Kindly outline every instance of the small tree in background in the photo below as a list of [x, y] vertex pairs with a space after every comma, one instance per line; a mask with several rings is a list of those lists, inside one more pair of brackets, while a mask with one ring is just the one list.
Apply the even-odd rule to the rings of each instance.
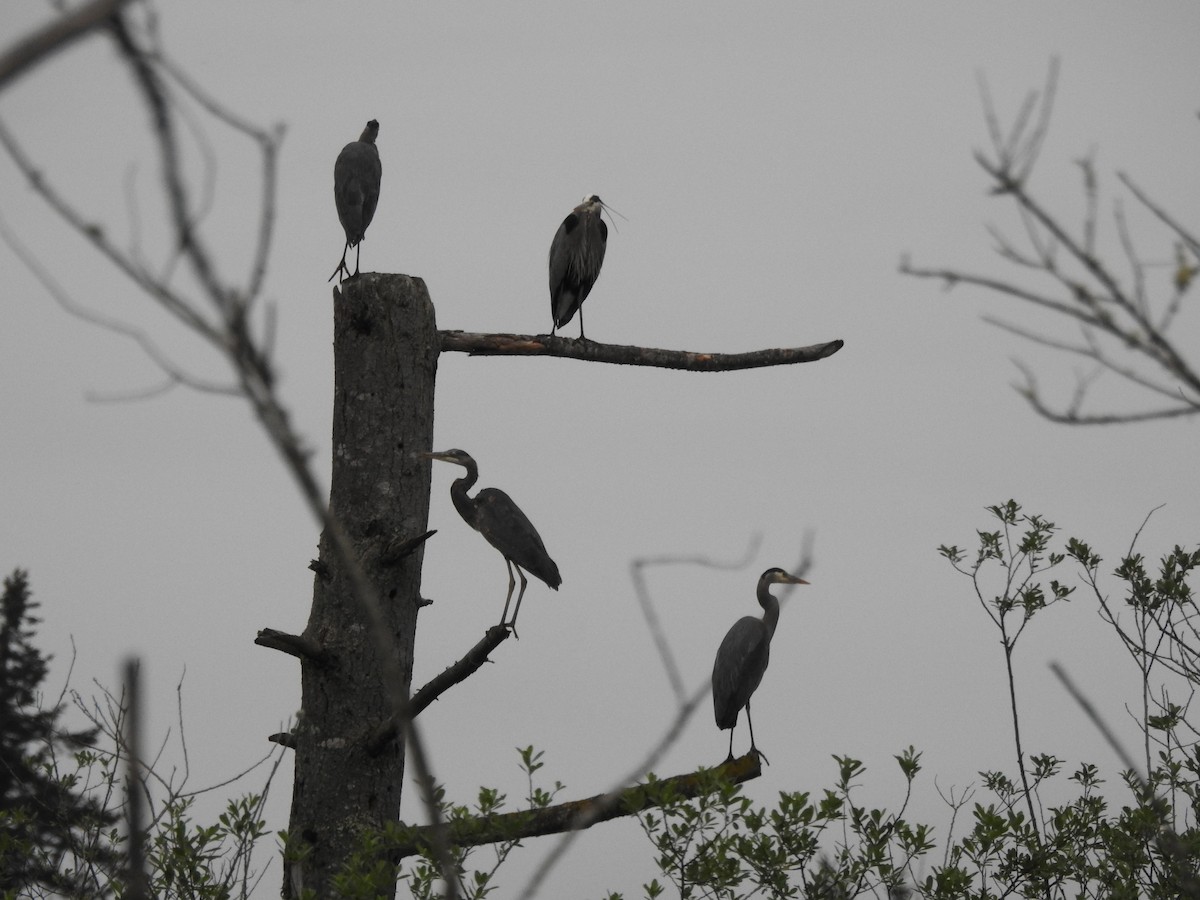
[[[37, 625], [26, 572], [17, 569], [4, 583], [0, 627], [0, 900], [52, 897], [87, 898], [137, 898], [127, 854], [130, 847], [119, 773], [128, 769], [132, 750], [128, 743], [129, 683], [119, 694], [100, 687], [100, 696], [86, 700], [72, 690], [73, 707], [92, 727], [72, 732], [62, 727], [66, 690], [48, 707], [39, 689], [50, 662], [33, 644]], [[280, 755], [271, 754], [216, 786], [188, 790], [189, 770], [164, 772], [139, 757], [133, 789], [149, 804], [149, 817], [141, 832], [148, 895], [161, 899], [222, 900], [250, 897], [268, 869], [252, 864], [253, 849], [267, 833], [262, 810]], [[262, 790], [230, 799], [214, 824], [196, 821], [193, 807], [198, 796], [234, 783], [270, 759], [275, 759]]]
[[0, 630], [0, 894], [28, 896], [51, 892], [69, 896], [93, 896], [94, 868], [111, 865], [117, 857], [112, 844], [103, 836], [118, 818], [99, 796], [92, 795], [76, 773], [61, 775], [57, 762], [63, 752], [73, 753], [78, 763], [86, 763], [98, 730], [66, 731], [59, 722], [64, 708], [61, 697], [52, 707], [40, 703], [40, 688], [47, 673], [49, 660], [32, 643], [39, 620], [32, 612], [39, 606], [31, 600], [27, 573], [19, 569], [4, 581]]

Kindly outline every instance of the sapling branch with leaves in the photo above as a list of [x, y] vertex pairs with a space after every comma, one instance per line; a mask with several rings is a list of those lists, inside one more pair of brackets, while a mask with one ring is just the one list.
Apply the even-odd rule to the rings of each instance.
[[1032, 827], [1037, 833], [1039, 817], [1034, 807], [1034, 787], [1047, 773], [1046, 761], [1032, 760], [1035, 772], [1029, 773], [1022, 743], [1013, 659], [1017, 643], [1028, 624], [1038, 612], [1068, 598], [1074, 589], [1054, 580], [1044, 581], [1045, 573], [1059, 565], [1066, 556], [1048, 549], [1057, 528], [1039, 515], [1023, 515], [1017, 502], [1010, 500], [987, 509], [1000, 524], [999, 531], [978, 531], [979, 544], [972, 559], [969, 553], [954, 546], [940, 546], [939, 551], [958, 572], [970, 578], [975, 597], [1000, 634], [1004, 654], [1011, 719], [1019, 774], [1024, 790], [1011, 795], [1016, 799], [1025, 799]]

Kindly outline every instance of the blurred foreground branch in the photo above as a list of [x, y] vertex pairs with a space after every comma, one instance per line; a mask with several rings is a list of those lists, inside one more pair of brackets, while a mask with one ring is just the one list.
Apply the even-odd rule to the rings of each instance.
[[128, 0], [94, 0], [60, 16], [44, 26], [13, 42], [0, 56], [0, 92], [32, 66], [44, 61], [97, 28], [106, 25]]
[[[275, 390], [275, 373], [272, 359], [273, 311], [268, 309], [261, 326], [254, 325], [254, 307], [260, 295], [274, 228], [277, 172], [276, 159], [282, 132], [258, 129], [223, 108], [168, 62], [154, 27], [152, 10], [143, 24], [117, 11], [106, 22], [148, 114], [158, 153], [173, 256], [161, 273], [151, 270], [135, 251], [121, 250], [92, 219], [79, 211], [48, 179], [10, 131], [0, 123], [0, 142], [31, 186], [58, 215], [156, 303], [225, 359], [233, 374], [236, 392], [247, 400], [296, 483], [309, 510], [321, 526], [346, 578], [348, 592], [362, 611], [392, 714], [403, 726], [421, 794], [432, 823], [440, 822], [428, 761], [410, 716], [407, 676], [401, 668], [375, 586], [364, 572], [351, 536], [330, 509], [299, 434], [293, 429], [289, 414]], [[197, 200], [189, 186], [177, 123], [181, 97], [190, 98], [216, 120], [257, 143], [262, 166], [262, 188], [257, 217], [257, 241], [248, 277], [240, 284], [226, 275], [210, 250], [203, 225], [207, 203]], [[193, 282], [192, 293], [171, 283], [175, 260], [187, 266]], [[191, 383], [177, 368], [164, 366], [171, 383]], [[309, 873], [308, 887], [322, 894], [325, 878]], [[137, 329], [117, 326], [116, 331], [136, 339]], [[439, 855], [450, 873], [445, 852]]]

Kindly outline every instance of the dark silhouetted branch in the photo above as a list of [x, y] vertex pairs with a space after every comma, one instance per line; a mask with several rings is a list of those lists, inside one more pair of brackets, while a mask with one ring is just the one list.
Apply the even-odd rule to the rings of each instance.
[[396, 539], [384, 547], [380, 555], [380, 563], [385, 566], [393, 566], [399, 564], [418, 549], [430, 538], [438, 532], [434, 529], [417, 536], [405, 539]]
[[754, 753], [724, 763], [715, 770], [702, 770], [627, 788], [614, 795], [604, 794], [534, 810], [527, 810], [473, 819], [459, 820], [444, 826], [425, 826], [412, 828], [404, 842], [388, 848], [395, 861], [420, 853], [428, 845], [435, 827], [444, 828], [447, 843], [457, 847], [474, 846], [567, 832], [590, 827], [596, 823], [634, 814], [672, 802], [691, 799], [712, 792], [716, 778], [736, 785], [761, 776], [761, 761]]
[[642, 612], [654, 641], [669, 682], [678, 702], [682, 705], [686, 700], [686, 691], [681, 673], [647, 585], [644, 569], [669, 565], [689, 565], [717, 569], [739, 569], [747, 567], [757, 554], [761, 541], [761, 534], [754, 534], [741, 559], [729, 562], [717, 561], [705, 556], [665, 556], [636, 558], [630, 564], [630, 577]]
[[280, 651], [298, 658], [305, 658], [320, 666], [326, 666], [330, 663], [328, 656], [316, 642], [301, 635], [296, 635], [269, 628], [263, 628], [258, 633], [255, 639], [255, 644], [261, 646]]
[[[431, 680], [412, 696], [410, 703], [411, 716], [415, 717], [449, 688], [463, 681], [489, 661], [488, 655], [510, 636], [510, 630], [501, 624], [487, 629], [483, 638], [464, 656]], [[367, 752], [372, 755], [380, 753], [397, 734], [398, 722], [394, 715], [377, 728], [367, 741]]]
[[617, 345], [546, 335], [490, 334], [456, 331], [439, 331], [442, 352], [463, 352], [472, 355], [551, 356], [594, 362], [655, 367], [702, 372], [727, 371], [811, 362], [826, 358], [840, 350], [845, 343], [840, 339], [804, 347], [768, 349], [743, 353], [706, 353], [649, 348], [627, 345]]
[[293, 734], [289, 732], [282, 732], [269, 735], [268, 740], [281, 746], [294, 750], [296, 746], [296, 740]]

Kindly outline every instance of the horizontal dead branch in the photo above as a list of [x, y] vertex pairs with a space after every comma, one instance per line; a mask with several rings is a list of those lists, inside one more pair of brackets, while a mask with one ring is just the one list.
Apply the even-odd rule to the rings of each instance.
[[281, 732], [269, 735], [268, 740], [281, 746], [295, 750], [297, 742], [295, 736], [289, 732]]
[[263, 628], [258, 633], [255, 639], [255, 644], [282, 652], [311, 662], [320, 666], [328, 665], [329, 660], [328, 654], [314, 641], [301, 635], [296, 635], [269, 628]]
[[728, 371], [817, 361], [832, 355], [842, 348], [844, 341], [836, 340], [804, 347], [767, 349], [743, 353], [707, 353], [649, 348], [629, 345], [604, 344], [584, 339], [572, 339], [548, 335], [489, 334], [457, 331], [439, 331], [442, 352], [463, 352], [472, 355], [551, 356], [612, 364], [647, 366], [701, 372]]
[[[484, 637], [461, 658], [432, 679], [411, 697], [410, 704], [411, 715], [415, 717], [449, 688], [463, 681], [480, 668], [488, 659], [488, 655], [510, 636], [510, 631], [505, 625], [496, 625], [486, 631]], [[398, 720], [393, 716], [380, 725], [367, 740], [366, 748], [368, 753], [373, 756], [381, 752], [398, 733]]]
[[458, 847], [474, 846], [567, 832], [660, 806], [664, 799], [686, 800], [711, 792], [714, 787], [714, 776], [733, 784], [739, 784], [761, 776], [761, 765], [757, 754], [749, 754], [727, 762], [714, 770], [702, 770], [634, 786], [614, 794], [602, 794], [543, 808], [463, 820], [440, 826], [424, 826], [412, 828], [404, 842], [388, 848], [394, 862], [418, 854], [429, 844], [435, 828], [445, 828], [448, 844]]

